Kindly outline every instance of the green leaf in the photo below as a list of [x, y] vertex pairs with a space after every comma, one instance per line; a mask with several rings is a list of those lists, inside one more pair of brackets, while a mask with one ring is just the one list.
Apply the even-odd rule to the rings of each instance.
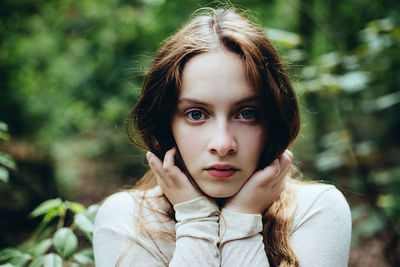
[[79, 229], [85, 232], [92, 233], [94, 229], [94, 224], [91, 220], [84, 212], [76, 214], [76, 215], [74, 219], [74, 223], [78, 226]]
[[55, 198], [57, 199], [53, 199], [47, 200], [42, 203], [31, 212], [30, 216], [35, 217], [45, 214], [50, 210], [58, 207], [63, 204], [61, 199], [59, 198]]
[[70, 228], [61, 228], [54, 234], [53, 238], [53, 242], [54, 246], [59, 253], [66, 259], [67, 259], [76, 251], [78, 244], [78, 239]]
[[8, 140], [10, 137], [11, 136], [7, 133], [0, 130], [0, 139], [4, 140]]
[[341, 61], [342, 59], [338, 52], [331, 52], [320, 56], [317, 60], [317, 65], [319, 65], [325, 69], [332, 69], [338, 65]]
[[81, 204], [77, 202], [72, 202], [66, 201], [65, 203], [70, 210], [75, 213], [85, 212], [83, 211], [85, 211], [85, 207]]
[[60, 256], [56, 254], [52, 253], [44, 255], [43, 255], [35, 259], [29, 266], [30, 267], [42, 267], [40, 266], [47, 267], [62, 267], [63, 263], [63, 262]]
[[0, 131], [7, 132], [8, 130], [8, 125], [5, 123], [0, 121]]
[[355, 72], [350, 72], [345, 74], [341, 76], [339, 76], [338, 81], [341, 88], [344, 91], [351, 93], [357, 92], [365, 88], [368, 83], [370, 79], [369, 76], [370, 74], [366, 72], [358, 71], [353, 71]]
[[8, 260], [8, 264], [9, 264], [12, 266], [18, 266], [16, 267], [22, 266], [20, 267], [25, 266], [25, 265], [31, 258], [31, 256], [27, 254], [21, 252], [17, 249], [11, 248], [5, 248], [7, 249], [2, 249], [0, 252], [0, 261]]
[[22, 254], [18, 249], [12, 248], [7, 248], [0, 250], [0, 261], [6, 260], [11, 258], [14, 257], [21, 256]]
[[8, 262], [14, 266], [19, 267], [24, 267], [29, 260], [31, 260], [31, 256], [27, 254], [23, 253], [20, 253], [22, 254], [16, 257], [14, 257]]
[[368, 181], [369, 183], [373, 183], [380, 186], [389, 186], [394, 185], [399, 182], [400, 178], [400, 167], [395, 167], [389, 169], [376, 171], [372, 171], [370, 174]]
[[62, 264], [63, 262], [60, 256], [56, 254], [52, 253], [45, 256], [45, 262], [44, 266], [47, 267], [62, 267]]
[[16, 165], [13, 159], [8, 155], [0, 152], [0, 164], [4, 166], [13, 170], [17, 169], [16, 168]]
[[0, 265], [0, 267], [14, 267], [16, 266], [9, 263], [4, 264]]
[[73, 258], [78, 262], [84, 265], [94, 263], [94, 257], [92, 249], [85, 249], [87, 250], [83, 250], [75, 254], [74, 254]]
[[75, 215], [74, 221], [78, 228], [83, 231], [89, 233], [93, 233], [94, 225], [95, 218], [99, 207], [99, 205], [95, 204], [96, 205], [92, 205], [84, 212], [79, 213]]
[[336, 169], [344, 165], [345, 162], [343, 157], [342, 154], [337, 151], [327, 150], [325, 151], [320, 153], [319, 155], [320, 155], [314, 163], [316, 168], [321, 171], [328, 171]]
[[41, 256], [37, 258], [28, 266], [31, 267], [37, 267], [44, 266], [45, 256]]
[[390, 107], [399, 103], [400, 103], [400, 92], [394, 92], [396, 93], [391, 93], [380, 97], [375, 100], [375, 109], [378, 110], [382, 110]]
[[367, 214], [368, 217], [357, 224], [357, 229], [363, 237], [369, 237], [382, 230], [385, 226], [382, 220], [381, 216], [374, 212], [371, 212]]
[[289, 48], [293, 48], [298, 46], [303, 43], [302, 39], [300, 35], [295, 33], [282, 30], [270, 28], [266, 30], [267, 36], [268, 34], [269, 39], [275, 43], [277, 43]]
[[48, 238], [48, 239], [43, 240], [37, 244], [34, 248], [32, 253], [34, 257], [38, 257], [38, 256], [42, 255], [47, 252], [47, 250], [51, 247], [52, 243], [52, 239]]
[[43, 222], [46, 223], [50, 222], [54, 217], [61, 216], [65, 215], [66, 211], [65, 205], [63, 204], [48, 210], [43, 219]]
[[1, 166], [0, 167], [0, 181], [5, 182], [3, 183], [8, 183], [9, 181], [9, 173], [7, 169]]
[[85, 213], [89, 219], [93, 222], [95, 221], [95, 218], [97, 214], [98, 210], [100, 206], [98, 204], [94, 204], [90, 206], [89, 206], [85, 212]]

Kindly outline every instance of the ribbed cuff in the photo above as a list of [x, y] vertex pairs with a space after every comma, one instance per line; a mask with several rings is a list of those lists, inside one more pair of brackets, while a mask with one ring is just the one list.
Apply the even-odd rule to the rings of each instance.
[[220, 242], [220, 246], [229, 241], [247, 238], [258, 234], [262, 231], [263, 227], [261, 214], [248, 214], [242, 213], [227, 209], [222, 209], [220, 217], [219, 227], [220, 226], [219, 232]]
[[219, 215], [219, 210], [217, 205], [209, 200], [205, 197], [200, 197], [195, 199], [177, 204], [174, 207], [176, 220], [178, 221], [176, 225], [176, 238], [177, 240], [182, 237], [189, 237], [203, 239], [207, 240], [211, 242], [215, 245], [217, 244], [219, 238], [218, 235], [219, 223], [218, 225]]

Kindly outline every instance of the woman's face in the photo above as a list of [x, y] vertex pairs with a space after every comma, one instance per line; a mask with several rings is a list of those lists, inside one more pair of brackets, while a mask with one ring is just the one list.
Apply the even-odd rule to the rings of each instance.
[[172, 132], [187, 169], [197, 184], [204, 193], [215, 198], [226, 198], [236, 194], [256, 169], [262, 152], [265, 146], [267, 137], [266, 129], [260, 117], [260, 109], [257, 97], [251, 85], [247, 80], [243, 65], [239, 56], [226, 50], [219, 50], [198, 55], [188, 61], [183, 70], [181, 87], [177, 106], [172, 118]]

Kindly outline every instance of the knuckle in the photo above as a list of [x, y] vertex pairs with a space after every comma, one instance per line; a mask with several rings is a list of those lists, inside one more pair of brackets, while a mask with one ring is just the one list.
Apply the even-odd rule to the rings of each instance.
[[170, 174], [171, 172], [171, 167], [169, 166], [163, 165], [163, 167], [162, 168], [165, 173]]
[[280, 171], [280, 167], [278, 164], [277, 167], [276, 165], [274, 169], [273, 167], [272, 174], [274, 176], [275, 176], [279, 175]]
[[149, 156], [148, 161], [149, 165], [152, 166], [156, 163], [155, 162], [154, 158], [150, 157]]
[[283, 153], [279, 159], [279, 164], [283, 166], [285, 165], [288, 160], [287, 154], [285, 152], [284, 155]]
[[292, 157], [289, 156], [291, 155], [285, 155], [285, 163], [288, 164], [292, 161]]
[[168, 167], [164, 167], [164, 171], [166, 175], [170, 178], [176, 178], [177, 174], [175, 167], [176, 168], [175, 166], [166, 166]]

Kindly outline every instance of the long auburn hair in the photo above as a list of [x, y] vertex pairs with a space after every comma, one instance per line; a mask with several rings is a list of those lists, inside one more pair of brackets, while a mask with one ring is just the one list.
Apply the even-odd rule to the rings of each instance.
[[[268, 133], [267, 142], [260, 159], [259, 168], [265, 167], [282, 154], [297, 136], [300, 125], [299, 111], [296, 97], [278, 53], [267, 38], [262, 29], [237, 12], [233, 8], [223, 9], [215, 9], [207, 8], [167, 40], [157, 53], [146, 73], [144, 83], [140, 97], [130, 116], [128, 127], [128, 133], [132, 141], [143, 149], [149, 150], [163, 160], [165, 152], [176, 145], [171, 129], [171, 117], [178, 101], [183, 69], [187, 61], [199, 54], [214, 51], [221, 48], [229, 50], [239, 55], [245, 68], [247, 77], [259, 98], [266, 127]], [[289, 239], [290, 227], [296, 204], [294, 193], [288, 185], [278, 198], [263, 214], [263, 238], [266, 252], [271, 266], [299, 266], [298, 260], [290, 245]], [[145, 190], [156, 186], [156, 177], [150, 170], [144, 175], [135, 188]], [[177, 159], [177, 164], [185, 171], [185, 166], [178, 152]], [[173, 209], [170, 209], [170, 217], [174, 218]], [[294, 181], [289, 177], [289, 183]]]

